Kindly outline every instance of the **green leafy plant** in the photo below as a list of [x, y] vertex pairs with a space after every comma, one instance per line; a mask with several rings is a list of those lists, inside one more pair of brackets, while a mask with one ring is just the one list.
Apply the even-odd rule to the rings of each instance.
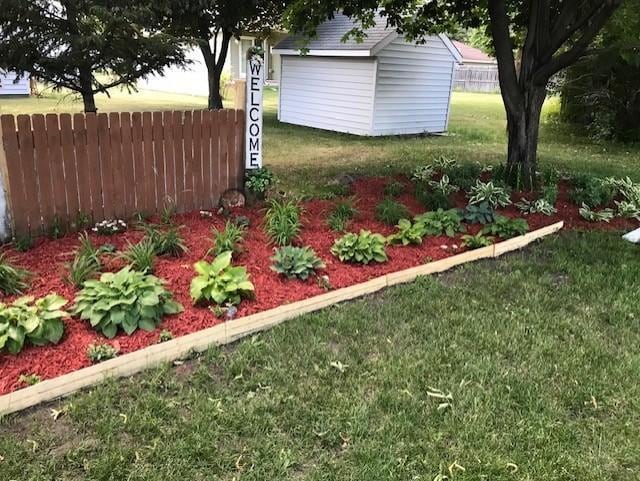
[[89, 322], [93, 328], [100, 331], [108, 338], [113, 338], [121, 328], [128, 336], [139, 328], [148, 331], [153, 331], [161, 321], [163, 316], [182, 312], [182, 306], [173, 300], [173, 296], [164, 286], [163, 282], [155, 276], [134, 270], [127, 266], [116, 273], [103, 273], [99, 280], [90, 280], [86, 281], [83, 288], [76, 297], [72, 313]]
[[26, 252], [30, 250], [34, 247], [34, 238], [29, 234], [24, 235], [20, 235], [16, 236], [13, 240], [13, 244], [16, 250], [20, 252]]
[[176, 213], [176, 206], [171, 200], [167, 200], [164, 204], [161, 212], [160, 213], [160, 220], [163, 225], [173, 225], [173, 218]]
[[445, 210], [439, 209], [437, 211], [429, 212], [419, 215], [414, 218], [415, 223], [423, 225], [424, 235], [446, 235], [453, 238], [458, 232], [464, 231], [464, 227], [462, 225], [462, 217], [456, 209]]
[[225, 225], [225, 227], [222, 231], [212, 228], [212, 233], [214, 237], [213, 243], [213, 247], [208, 251], [207, 255], [212, 255], [216, 256], [228, 251], [232, 252], [232, 254], [239, 253], [242, 249], [242, 243], [246, 229], [240, 225], [232, 221], [228, 220]]
[[40, 346], [51, 343], [56, 345], [64, 334], [64, 324], [63, 319], [69, 315], [61, 309], [68, 303], [65, 299], [55, 294], [51, 294], [37, 300], [30, 296], [22, 297], [10, 304], [0, 303], [0, 351], [6, 349], [9, 353], [16, 354], [22, 350], [25, 343]]
[[412, 174], [411, 179], [416, 182], [427, 182], [431, 180], [435, 172], [434, 166], [430, 165], [423, 165], [415, 168]]
[[397, 232], [387, 238], [388, 242], [394, 244], [398, 243], [405, 246], [411, 244], [421, 244], [425, 234], [424, 229], [424, 225], [419, 223], [413, 223], [407, 219], [401, 219], [397, 225]]
[[491, 207], [488, 202], [485, 201], [478, 204], [471, 204], [466, 207], [463, 212], [463, 217], [464, 221], [473, 224], [488, 224], [494, 222], [496, 216], [494, 211]]
[[396, 225], [401, 219], [409, 217], [411, 216], [406, 206], [390, 198], [384, 198], [375, 208], [376, 219], [388, 225]]
[[109, 344], [90, 344], [87, 349], [87, 356], [90, 361], [95, 364], [117, 357], [119, 350], [115, 347]]
[[503, 216], [496, 216], [494, 222], [484, 227], [481, 232], [486, 235], [488, 234], [500, 237], [506, 239], [525, 234], [529, 229], [527, 221], [523, 219], [513, 219]]
[[416, 198], [425, 208], [430, 210], [445, 209], [445, 210], [451, 208], [453, 204], [449, 196], [438, 190], [434, 190], [426, 183], [420, 183], [416, 184]]
[[469, 194], [469, 204], [479, 204], [483, 202], [487, 202], [491, 208], [503, 207], [511, 204], [510, 196], [505, 187], [499, 186], [492, 181], [484, 182], [477, 180], [475, 184], [471, 188]]
[[430, 181], [429, 185], [434, 192], [440, 192], [443, 196], [447, 197], [454, 193], [459, 191], [459, 187], [451, 183], [449, 177], [445, 174], [437, 181]]
[[548, 216], [554, 215], [558, 211], [550, 202], [545, 199], [540, 198], [533, 201], [529, 201], [528, 199], [522, 198], [521, 201], [515, 204], [518, 209], [525, 215], [534, 214], [540, 214]]
[[271, 259], [273, 263], [271, 269], [279, 274], [283, 275], [290, 279], [295, 278], [306, 280], [311, 275], [315, 274], [317, 270], [322, 269], [326, 266], [311, 247], [303, 247], [285, 246], [279, 248], [275, 251], [275, 255]]
[[302, 208], [298, 202], [290, 199], [272, 199], [269, 203], [269, 207], [265, 215], [265, 231], [271, 242], [281, 246], [290, 244], [295, 239], [299, 236], [301, 229], [301, 222]]
[[327, 218], [327, 223], [330, 228], [335, 231], [341, 232], [345, 231], [351, 221], [358, 213], [352, 201], [343, 201], [336, 204]]
[[599, 178], [587, 175], [582, 175], [573, 178], [571, 181], [572, 187], [570, 194], [572, 201], [579, 205], [585, 204], [592, 208], [611, 204], [616, 194], [616, 189], [611, 183]]
[[194, 266], [197, 276], [192, 279], [190, 290], [190, 294], [194, 302], [210, 301], [218, 305], [238, 305], [242, 299], [253, 295], [254, 287], [250, 281], [245, 267], [235, 267], [231, 265], [232, 252], [226, 251], [217, 256], [211, 263], [204, 261], [197, 262]]
[[40, 383], [41, 381], [41, 377], [36, 374], [31, 373], [31, 374], [21, 374], [18, 380], [19, 382], [20, 383], [27, 386], [32, 386]]
[[171, 331], [165, 329], [160, 332], [159, 337], [159, 341], [160, 343], [165, 342], [167, 342], [175, 338]]
[[590, 222], [604, 222], [608, 223], [614, 218], [615, 214], [613, 210], [608, 208], [597, 211], [592, 210], [585, 202], [579, 209], [579, 214], [586, 220]]
[[397, 181], [393, 181], [386, 184], [384, 188], [384, 195], [391, 197], [397, 197], [401, 195], [405, 190], [405, 185]]
[[473, 235], [466, 235], [462, 236], [462, 245], [470, 249], [476, 249], [488, 246], [493, 244], [494, 238], [489, 236], [485, 236], [482, 232], [478, 232], [477, 234]]
[[343, 262], [353, 262], [365, 264], [372, 262], [376, 262], [380, 263], [388, 260], [385, 247], [386, 241], [382, 235], [365, 230], [361, 230], [359, 234], [352, 233], [348, 233], [336, 240], [331, 249], [332, 254]]
[[162, 230], [158, 226], [150, 224], [142, 224], [141, 227], [145, 233], [145, 237], [149, 239], [153, 246], [155, 254], [159, 256], [166, 255], [173, 257], [179, 257], [187, 252], [188, 250], [180, 233], [179, 226], [170, 226], [166, 229]]
[[558, 186], [555, 184], [550, 184], [542, 187], [540, 193], [540, 199], [543, 199], [553, 206], [556, 203], [558, 195]]
[[147, 273], [153, 273], [153, 267], [156, 256], [156, 246], [152, 238], [145, 237], [136, 244], [127, 241], [127, 248], [117, 256], [123, 260], [134, 270]]
[[473, 164], [465, 163], [467, 164], [455, 165], [445, 169], [444, 173], [450, 179], [450, 183], [466, 191], [470, 189], [475, 183], [482, 171], [482, 167], [478, 164]]
[[19, 294], [28, 287], [28, 280], [32, 277], [32, 273], [25, 269], [13, 265], [7, 257], [5, 253], [0, 253], [0, 290], [5, 294]]
[[446, 170], [451, 168], [457, 164], [457, 160], [451, 158], [444, 155], [440, 155], [432, 161], [432, 165], [436, 168], [442, 171]]
[[263, 195], [276, 183], [276, 177], [270, 169], [264, 167], [254, 170], [248, 171], [245, 183], [245, 188], [252, 193]]
[[58, 215], [54, 215], [54, 216], [49, 226], [48, 230], [48, 234], [51, 239], [58, 239], [64, 236], [66, 232], [66, 229]]
[[100, 253], [99, 249], [95, 247], [86, 233], [79, 234], [79, 246], [75, 253], [74, 258], [67, 266], [69, 273], [68, 279], [75, 287], [81, 287], [84, 282], [95, 275], [101, 268]]
[[624, 200], [622, 201], [615, 201], [617, 215], [624, 218], [632, 218], [640, 220], [640, 207], [635, 203]]

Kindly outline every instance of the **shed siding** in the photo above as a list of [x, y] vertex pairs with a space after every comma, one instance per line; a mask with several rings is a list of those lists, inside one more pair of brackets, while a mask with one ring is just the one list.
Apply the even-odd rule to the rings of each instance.
[[447, 130], [448, 116], [455, 60], [439, 36], [428, 37], [426, 44], [418, 45], [407, 43], [399, 36], [378, 53], [378, 66], [374, 113], [373, 135], [389, 135], [443, 132]]
[[375, 71], [376, 61], [371, 58], [360, 59], [325, 57], [303, 57], [283, 55], [280, 88], [279, 120], [283, 122], [317, 128], [361, 135], [371, 135], [371, 130], [375, 80]]
[[16, 76], [14, 72], [0, 72], [0, 96], [7, 95], [30, 95], [29, 77], [25, 76], [19, 79], [17, 83], [14, 83]]

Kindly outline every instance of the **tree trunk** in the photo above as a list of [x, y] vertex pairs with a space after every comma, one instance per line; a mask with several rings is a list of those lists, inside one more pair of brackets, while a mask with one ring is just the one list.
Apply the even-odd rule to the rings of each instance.
[[508, 151], [506, 168], [507, 180], [511, 186], [517, 189], [524, 189], [529, 190], [535, 188], [535, 175], [537, 168], [537, 150], [541, 112], [546, 96], [546, 87], [526, 87], [522, 93], [523, 101], [516, 109], [507, 109]]
[[208, 84], [209, 88], [208, 105], [208, 109], [223, 109], [223, 101], [220, 89], [221, 71], [219, 74], [215, 67], [212, 72], [209, 72]]
[[97, 111], [95, 101], [93, 88], [91, 80], [91, 73], [88, 69], [80, 68], [80, 86], [81, 88], [80, 93], [82, 97], [84, 105], [84, 113], [96, 113]]
[[221, 78], [226, 60], [229, 44], [232, 37], [231, 33], [222, 32], [222, 40], [219, 53], [217, 50], [217, 34], [214, 36], [213, 41], [216, 47], [212, 52], [210, 42], [211, 38], [200, 38], [200, 47], [208, 73], [208, 85], [209, 89], [208, 104], [209, 109], [223, 109], [223, 101], [221, 93]]

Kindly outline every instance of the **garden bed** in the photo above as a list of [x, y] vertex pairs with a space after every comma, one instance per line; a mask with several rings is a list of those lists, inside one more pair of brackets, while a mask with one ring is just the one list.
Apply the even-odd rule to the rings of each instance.
[[[203, 258], [212, 245], [211, 227], [223, 228], [225, 220], [222, 216], [203, 217], [198, 213], [175, 215], [174, 222], [182, 227], [181, 232], [189, 251], [180, 258], [158, 257], [154, 274], [167, 282], [167, 287], [184, 307], [184, 312], [165, 318], [160, 327], [152, 332], [138, 330], [131, 336], [120, 334], [110, 341], [91, 328], [88, 322], [72, 319], [65, 320], [65, 336], [59, 344], [40, 347], [27, 346], [19, 355], [0, 354], [0, 394], [5, 394], [22, 387], [19, 376], [34, 374], [44, 381], [91, 365], [86, 353], [89, 344], [108, 342], [119, 349], [121, 355], [158, 343], [161, 330], [167, 330], [177, 337], [203, 330], [224, 322], [205, 306], [194, 306], [189, 295], [189, 286], [194, 275], [193, 264]], [[303, 229], [298, 244], [311, 246], [327, 265], [322, 274], [328, 276], [332, 288], [338, 289], [361, 283], [391, 273], [449, 257], [462, 252], [460, 234], [453, 238], [443, 236], [425, 237], [422, 244], [409, 246], [393, 245], [388, 247], [389, 262], [364, 266], [342, 263], [331, 254], [332, 244], [342, 234], [328, 229], [325, 219], [337, 200], [313, 200], [304, 203]], [[273, 249], [262, 229], [263, 212], [259, 209], [244, 208], [236, 211], [250, 219], [251, 224], [244, 241], [244, 251], [234, 259], [234, 264], [245, 266], [255, 286], [255, 297], [240, 304], [236, 317], [243, 317], [322, 294], [326, 292], [314, 277], [306, 281], [284, 279], [270, 269]], [[77, 235], [70, 235], [59, 240], [40, 240], [33, 249], [24, 253], [10, 251], [15, 264], [30, 270], [35, 274], [26, 294], [40, 297], [55, 292], [72, 303], [78, 289], [65, 282], [66, 272], [65, 263], [70, 261], [78, 244]], [[354, 232], [364, 229], [390, 236], [396, 229], [375, 220], [375, 206], [383, 197], [388, 178], [359, 179], [351, 187], [359, 213], [347, 230]], [[579, 216], [578, 207], [569, 202], [566, 185], [561, 184], [557, 204], [558, 213], [552, 216], [535, 214], [526, 217], [531, 231], [563, 220], [567, 228], [627, 230], [638, 226], [638, 222], [616, 218], [609, 223], [589, 223]], [[121, 250], [128, 241], [135, 242], [144, 237], [142, 232], [131, 229], [124, 233], [111, 236], [90, 235], [96, 245], [111, 243]], [[397, 198], [415, 215], [425, 211], [413, 195], [413, 185], [406, 178], [396, 178], [406, 186], [406, 192]], [[509, 217], [522, 217], [514, 206], [497, 211]], [[456, 194], [456, 205], [463, 208], [467, 202], [463, 194]], [[112, 260], [108, 270], [116, 270], [124, 265], [121, 261]], [[468, 233], [480, 231], [480, 225], [469, 225]], [[4, 302], [10, 301], [17, 296], [5, 296]]]

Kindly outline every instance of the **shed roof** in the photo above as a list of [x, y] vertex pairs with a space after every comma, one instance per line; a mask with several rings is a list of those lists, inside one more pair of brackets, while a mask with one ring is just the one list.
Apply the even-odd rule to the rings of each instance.
[[451, 41], [461, 54], [463, 63], [497, 63], [496, 59], [488, 55], [481, 50], [464, 43], [455, 40]]
[[[364, 37], [360, 43], [351, 37], [345, 42], [341, 41], [349, 31], [358, 26], [357, 22], [342, 13], [336, 13], [333, 19], [327, 20], [316, 28], [317, 36], [304, 44], [303, 37], [296, 35], [290, 35], [277, 44], [274, 49], [275, 53], [294, 55], [299, 54], [302, 47], [307, 49], [307, 55], [314, 56], [353, 56], [368, 57], [373, 56], [382, 48], [387, 45], [399, 35], [393, 27], [388, 27], [386, 19], [378, 15], [375, 19], [376, 23], [373, 27], [364, 30]], [[460, 53], [445, 35], [439, 35], [456, 60], [461, 61]]]

